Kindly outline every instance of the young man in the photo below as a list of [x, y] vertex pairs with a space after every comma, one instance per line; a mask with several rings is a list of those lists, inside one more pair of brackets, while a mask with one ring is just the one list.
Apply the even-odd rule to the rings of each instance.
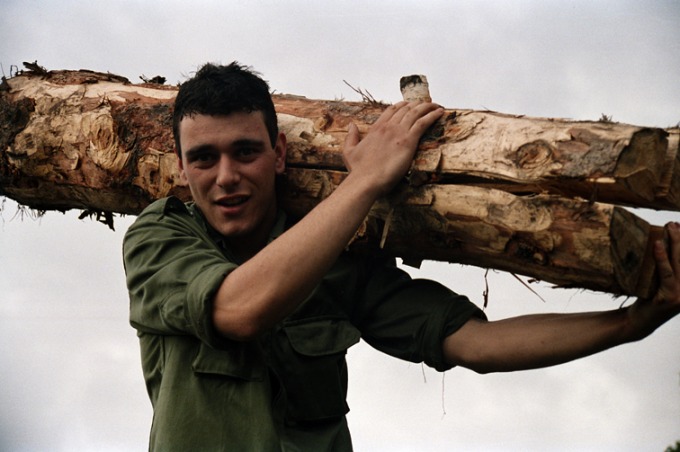
[[479, 372], [520, 370], [558, 364], [644, 337], [680, 311], [680, 225], [667, 225], [672, 242], [672, 263], [661, 244], [655, 250], [662, 286], [652, 300], [640, 300], [629, 308], [599, 313], [524, 316], [490, 323], [474, 304], [433, 281], [412, 280], [388, 258], [359, 256], [343, 250], [374, 202], [391, 190], [407, 171], [422, 133], [440, 117], [444, 111], [434, 103], [399, 103], [388, 108], [362, 140], [355, 126], [350, 126], [343, 153], [349, 175], [335, 192], [297, 222], [282, 213], [277, 202], [277, 178], [285, 171], [286, 139], [278, 130], [274, 108], [266, 82], [236, 63], [226, 66], [207, 65], [181, 87], [176, 100], [173, 127], [182, 179], [189, 185], [194, 201], [186, 205], [172, 197], [149, 205], [125, 235], [124, 252], [132, 324], [139, 332], [145, 381], [155, 411], [149, 448], [156, 450], [352, 450], [345, 417], [347, 373], [344, 352], [361, 337], [376, 348], [393, 356], [444, 370], [460, 364]]

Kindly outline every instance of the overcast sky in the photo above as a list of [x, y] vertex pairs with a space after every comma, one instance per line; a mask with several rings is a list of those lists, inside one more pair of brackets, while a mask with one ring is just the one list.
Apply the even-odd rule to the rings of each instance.
[[[275, 91], [313, 98], [359, 100], [343, 79], [387, 102], [399, 101], [398, 77], [414, 73], [427, 74], [434, 100], [449, 108], [485, 109], [534, 116], [598, 119], [602, 114], [636, 125], [667, 127], [680, 122], [680, 3], [676, 1], [308, 1], [58, 1], [4, 0], [0, 8], [0, 62], [7, 77], [24, 61], [35, 61], [49, 69], [87, 69], [117, 73], [137, 82], [140, 76], [162, 75], [175, 85], [206, 61], [228, 63], [235, 59], [260, 71]], [[128, 303], [120, 254], [122, 237], [133, 218], [117, 219], [115, 233], [95, 222], [77, 220], [78, 213], [49, 213], [39, 221], [20, 214], [14, 201], [5, 200], [0, 215], [0, 451], [145, 451], [152, 412], [143, 384], [137, 339], [127, 320]], [[628, 345], [576, 362], [545, 370], [481, 376], [460, 368], [443, 374], [382, 355], [362, 343], [350, 350], [350, 423], [357, 451], [508, 451], [660, 451], [680, 439], [680, 319], [676, 319], [643, 342]], [[606, 295], [536, 286], [545, 303], [507, 275], [491, 271], [488, 316], [494, 319], [516, 314], [616, 308], [622, 302]], [[484, 270], [427, 262], [416, 275], [437, 279], [482, 305]], [[654, 224], [680, 219], [679, 213], [639, 212]]]

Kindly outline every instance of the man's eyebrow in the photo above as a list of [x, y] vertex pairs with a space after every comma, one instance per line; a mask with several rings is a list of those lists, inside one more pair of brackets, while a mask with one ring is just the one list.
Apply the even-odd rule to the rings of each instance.
[[215, 150], [214, 146], [207, 144], [202, 144], [191, 148], [185, 152], [185, 154], [187, 158], [196, 156], [204, 152], [210, 152]]
[[[241, 138], [243, 139], [238, 139], [231, 143], [230, 147], [240, 148], [243, 147], [248, 147], [265, 148], [265, 142], [264, 140], [245, 138]], [[185, 154], [188, 158], [193, 157], [200, 154], [204, 152], [211, 152], [216, 151], [216, 147], [211, 144], [198, 144], [185, 152]]]
[[233, 146], [240, 147], [249, 146], [260, 147], [264, 147], [266, 143], [262, 140], [255, 139], [243, 138], [244, 139], [239, 139], [233, 142]]

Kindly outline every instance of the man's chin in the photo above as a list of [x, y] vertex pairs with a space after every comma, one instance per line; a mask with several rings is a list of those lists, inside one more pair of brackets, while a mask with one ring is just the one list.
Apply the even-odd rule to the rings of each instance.
[[220, 235], [227, 239], [237, 239], [245, 237], [249, 234], [249, 228], [245, 227], [236, 225], [222, 225], [219, 227], [215, 228]]

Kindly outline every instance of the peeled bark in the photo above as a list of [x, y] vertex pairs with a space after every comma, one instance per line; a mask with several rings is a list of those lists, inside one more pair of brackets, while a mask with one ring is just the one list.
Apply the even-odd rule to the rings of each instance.
[[[501, 269], [566, 286], [587, 288], [618, 294], [648, 296], [654, 285], [649, 269], [649, 239], [660, 231], [623, 209], [609, 204], [680, 210], [680, 160], [677, 131], [602, 122], [580, 122], [455, 109], [448, 112], [423, 138], [408, 178], [395, 194], [377, 203], [357, 237], [356, 244], [381, 242], [385, 250], [408, 260], [433, 259]], [[135, 214], [154, 200], [171, 194], [189, 200], [188, 189], [180, 185], [172, 141], [171, 114], [176, 88], [150, 84], [134, 85], [113, 75], [90, 72], [55, 71], [36, 74], [25, 74], [3, 81], [0, 99], [0, 193], [36, 209], [78, 209]], [[344, 175], [341, 151], [349, 122], [354, 122], [364, 133], [386, 107], [376, 103], [309, 100], [298, 96], [275, 95], [280, 127], [288, 137], [288, 189], [284, 200], [289, 209], [302, 215], [331, 192]]]

